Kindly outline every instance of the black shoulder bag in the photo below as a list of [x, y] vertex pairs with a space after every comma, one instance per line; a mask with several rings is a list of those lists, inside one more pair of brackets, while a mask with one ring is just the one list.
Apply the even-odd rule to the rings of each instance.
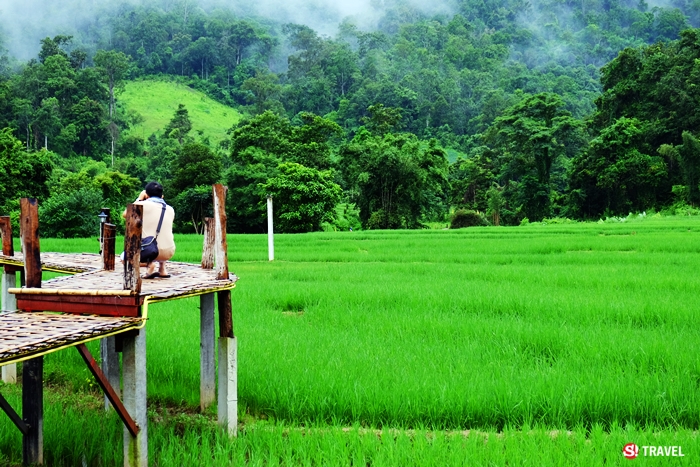
[[155, 237], [151, 236], [142, 239], [141, 246], [141, 253], [140, 262], [149, 264], [155, 260], [158, 257], [159, 251], [157, 243], [157, 238], [159, 234], [162, 224], [164, 216], [166, 210], [166, 206], [167, 205], [163, 204], [162, 210], [157, 228]]

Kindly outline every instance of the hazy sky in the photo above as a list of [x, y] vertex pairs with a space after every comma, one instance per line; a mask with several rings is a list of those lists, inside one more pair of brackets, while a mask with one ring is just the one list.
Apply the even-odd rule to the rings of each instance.
[[154, 5], [171, 10], [187, 1], [191, 5], [198, 4], [209, 10], [215, 7], [228, 7], [240, 14], [251, 11], [276, 21], [306, 24], [322, 34], [333, 35], [343, 18], [351, 17], [354, 23], [364, 29], [371, 29], [381, 16], [387, 3], [395, 4], [400, 1], [411, 5], [425, 13], [452, 13], [454, 0], [253, 0], [68, 0], [0, 0], [0, 30], [5, 38], [6, 46], [14, 56], [24, 61], [37, 55], [40, 39], [58, 34], [69, 34], [75, 29], [88, 23], [97, 28], [107, 27], [100, 19], [103, 13], [125, 3]]

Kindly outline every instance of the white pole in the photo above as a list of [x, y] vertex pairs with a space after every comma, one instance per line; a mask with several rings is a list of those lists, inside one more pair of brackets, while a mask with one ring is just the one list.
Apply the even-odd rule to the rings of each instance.
[[274, 261], [274, 250], [273, 227], [273, 205], [272, 196], [267, 196], [267, 207], [268, 229], [268, 243], [269, 257], [269, 261]]

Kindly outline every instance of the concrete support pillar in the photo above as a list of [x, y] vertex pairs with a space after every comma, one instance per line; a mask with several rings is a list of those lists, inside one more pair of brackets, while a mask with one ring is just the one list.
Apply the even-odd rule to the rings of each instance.
[[[116, 350], [116, 336], [110, 336], [100, 340], [101, 366], [102, 371], [119, 398], [120, 396], [120, 371], [119, 354]], [[104, 397], [105, 410], [108, 411], [113, 408], [109, 400], [106, 393]]]
[[[0, 281], [1, 289], [2, 312], [12, 311], [16, 311], [16, 297], [8, 292], [9, 289], [16, 287], [16, 272], [7, 272], [0, 266], [1, 277]], [[17, 377], [16, 364], [12, 363], [1, 367], [2, 381], [7, 384], [15, 384]]]
[[132, 436], [128, 429], [124, 426], [124, 467], [146, 467], [148, 463], [147, 428], [147, 411], [146, 394], [147, 390], [146, 369], [146, 335], [145, 328], [141, 328], [136, 335], [123, 336], [123, 395], [122, 399], [126, 409], [138, 426], [140, 431], [136, 437]]
[[235, 337], [220, 337], [218, 349], [219, 362], [218, 377], [218, 422], [220, 426], [226, 428], [230, 436], [237, 436], [238, 413], [237, 408], [237, 341]]
[[215, 328], [215, 293], [211, 293], [200, 296], [200, 409], [203, 413], [214, 401], [216, 396], [216, 380], [215, 343], [216, 339]]

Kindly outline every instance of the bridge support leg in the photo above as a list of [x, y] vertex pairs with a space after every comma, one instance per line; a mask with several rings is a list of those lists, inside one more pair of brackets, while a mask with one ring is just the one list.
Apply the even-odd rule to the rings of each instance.
[[29, 427], [28, 431], [23, 437], [23, 463], [26, 465], [43, 465], [43, 357], [37, 357], [23, 362], [22, 393], [22, 404], [23, 420]]
[[238, 415], [237, 406], [237, 342], [236, 338], [220, 337], [218, 349], [219, 355], [219, 373], [218, 378], [219, 382], [218, 395], [218, 421], [219, 425], [225, 428], [231, 436], [237, 436]]
[[[116, 349], [116, 336], [110, 336], [100, 340], [101, 364], [101, 369], [117, 396], [120, 397], [120, 376], [119, 355]], [[104, 399], [105, 409], [107, 412], [113, 407], [106, 394], [105, 393]]]
[[215, 307], [214, 292], [200, 296], [200, 410], [203, 412], [215, 401], [216, 379], [215, 344], [216, 340], [215, 327]]
[[[1, 291], [2, 311], [4, 312], [16, 310], [16, 297], [8, 292], [9, 289], [16, 287], [16, 272], [5, 272], [4, 268], [0, 268], [2, 272], [0, 282], [1, 280]], [[2, 379], [3, 383], [12, 384], [16, 383], [16, 364], [12, 363], [1, 367]]]
[[218, 385], [218, 422], [220, 426], [225, 427], [230, 436], [236, 436], [238, 420], [237, 405], [237, 342], [233, 332], [231, 294], [230, 290], [217, 292], [220, 333], [218, 351]]
[[148, 463], [147, 428], [147, 411], [146, 394], [147, 390], [146, 369], [146, 336], [145, 327], [132, 334], [126, 335], [122, 338], [123, 380], [123, 402], [126, 409], [138, 425], [140, 430], [137, 436], [132, 436], [128, 429], [124, 426], [124, 467], [146, 467]]

